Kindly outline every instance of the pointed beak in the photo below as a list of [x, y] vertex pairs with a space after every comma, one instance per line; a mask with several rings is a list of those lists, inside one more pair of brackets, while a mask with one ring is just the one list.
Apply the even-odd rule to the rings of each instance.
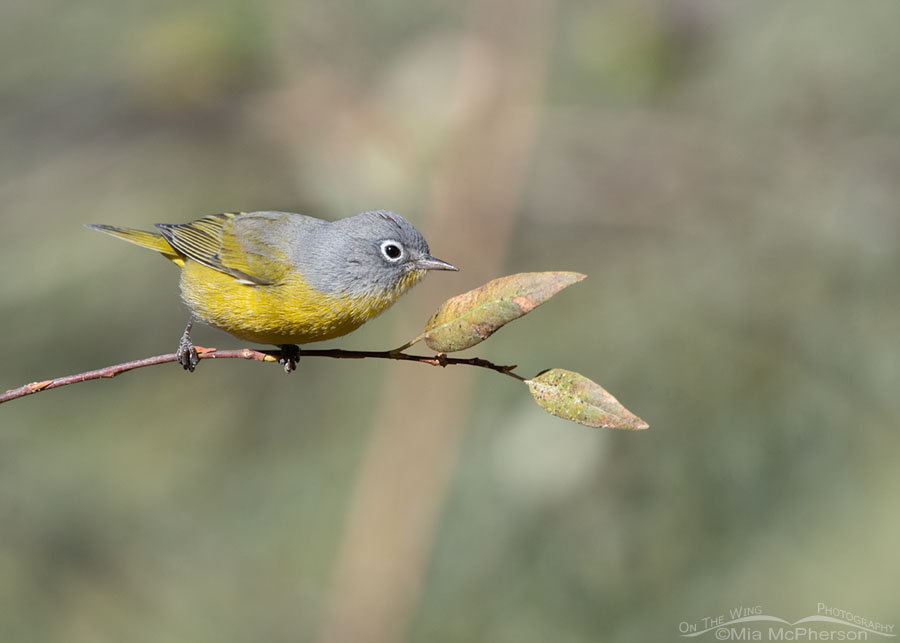
[[429, 255], [429, 256], [416, 260], [415, 264], [419, 269], [430, 270], [438, 270], [457, 271], [460, 269], [449, 263]]

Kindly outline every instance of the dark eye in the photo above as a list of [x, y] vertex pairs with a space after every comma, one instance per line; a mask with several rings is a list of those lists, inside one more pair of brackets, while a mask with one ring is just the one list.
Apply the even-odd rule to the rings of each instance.
[[402, 246], [397, 241], [384, 241], [381, 245], [381, 251], [383, 255], [388, 261], [395, 262], [401, 258], [403, 254]]

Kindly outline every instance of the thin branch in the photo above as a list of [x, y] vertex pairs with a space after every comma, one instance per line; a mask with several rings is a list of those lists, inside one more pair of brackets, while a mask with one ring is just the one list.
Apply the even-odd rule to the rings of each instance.
[[[516, 365], [507, 366], [499, 365], [480, 358], [452, 358], [441, 352], [433, 356], [407, 354], [399, 350], [385, 351], [358, 351], [338, 349], [300, 349], [300, 357], [325, 357], [339, 359], [387, 359], [401, 361], [409, 361], [444, 367], [451, 365], [467, 365], [488, 369], [514, 378], [521, 381], [526, 379], [513, 372]], [[34, 382], [0, 394], [0, 403], [24, 397], [35, 393], [85, 381], [109, 378], [140, 368], [178, 361], [177, 355], [173, 353], [118, 364], [91, 371], [54, 379]], [[250, 348], [220, 351], [214, 348], [204, 348], [196, 347], [200, 359], [245, 359], [278, 363], [280, 351], [255, 350]]]

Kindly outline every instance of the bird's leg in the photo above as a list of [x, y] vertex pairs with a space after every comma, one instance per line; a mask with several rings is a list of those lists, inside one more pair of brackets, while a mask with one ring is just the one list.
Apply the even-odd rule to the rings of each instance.
[[285, 373], [289, 373], [296, 369], [296, 366], [300, 359], [301, 353], [300, 348], [296, 345], [288, 344], [278, 346], [281, 350], [281, 355], [279, 361], [283, 366]]
[[193, 372], [199, 361], [199, 357], [190, 337], [190, 332], [196, 317], [192, 313], [179, 343], [176, 353], [178, 360], [185, 370]]

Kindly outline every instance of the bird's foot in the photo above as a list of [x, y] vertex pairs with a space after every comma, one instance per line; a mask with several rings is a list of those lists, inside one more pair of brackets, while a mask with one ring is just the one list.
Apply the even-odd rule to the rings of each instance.
[[199, 356], [193, 343], [190, 337], [190, 331], [193, 323], [193, 319], [190, 320], [180, 340], [176, 354], [177, 359], [184, 369], [188, 371], [193, 372], [199, 362]]
[[283, 365], [285, 373], [290, 373], [297, 368], [296, 367], [300, 359], [301, 353], [299, 346], [291, 344], [279, 345], [281, 350], [281, 354], [278, 362]]

